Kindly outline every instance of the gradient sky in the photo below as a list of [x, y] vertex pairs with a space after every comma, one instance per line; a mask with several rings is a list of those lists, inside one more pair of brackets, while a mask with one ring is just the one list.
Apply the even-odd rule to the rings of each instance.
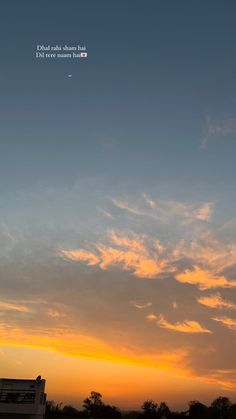
[[[105, 401], [124, 407], [138, 408], [145, 399], [165, 400], [171, 407], [182, 408], [192, 398], [208, 403], [220, 394], [236, 399], [236, 221], [235, 174], [236, 130], [236, 5], [234, 0], [40, 0], [9, 0], [1, 3], [0, 154], [0, 354], [1, 375], [5, 377], [33, 378], [40, 374], [47, 379], [48, 398], [77, 405], [93, 390], [101, 392]], [[35, 58], [36, 45], [86, 45], [89, 58], [73, 60], [40, 60]]]

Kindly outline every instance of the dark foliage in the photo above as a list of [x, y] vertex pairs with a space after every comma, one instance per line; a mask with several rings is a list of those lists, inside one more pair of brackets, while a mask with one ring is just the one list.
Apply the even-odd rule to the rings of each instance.
[[102, 396], [99, 392], [92, 391], [89, 397], [83, 401], [82, 410], [80, 411], [70, 405], [66, 405], [62, 408], [61, 404], [57, 404], [53, 401], [48, 401], [46, 407], [46, 417], [60, 416], [61, 418], [78, 417], [86, 419], [117, 419], [121, 418], [121, 413], [117, 407], [105, 404], [102, 400]]
[[78, 410], [70, 405], [66, 405], [62, 408], [62, 404], [57, 404], [53, 401], [47, 401], [46, 410], [46, 418], [52, 418], [58, 416], [62, 419], [78, 418], [85, 419], [166, 419], [231, 419], [236, 419], [236, 404], [232, 404], [230, 400], [226, 397], [219, 397], [213, 401], [209, 407], [198, 401], [190, 401], [188, 410], [181, 412], [172, 412], [164, 401], [159, 404], [152, 400], [145, 400], [141, 407], [142, 412], [134, 411], [126, 412], [122, 414], [117, 407], [105, 404], [102, 400], [102, 396], [99, 392], [92, 391], [89, 397], [83, 401], [82, 410]]

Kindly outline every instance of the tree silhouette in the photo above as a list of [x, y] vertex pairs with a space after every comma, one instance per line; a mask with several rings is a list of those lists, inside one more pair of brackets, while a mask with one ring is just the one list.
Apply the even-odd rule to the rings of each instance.
[[93, 391], [91, 391], [90, 396], [83, 401], [83, 410], [89, 417], [93, 417], [94, 418], [99, 415], [101, 408], [101, 407], [103, 404], [102, 400], [102, 396], [99, 392]]
[[229, 409], [228, 415], [228, 419], [235, 419], [236, 417], [236, 404], [231, 404], [230, 408]]
[[230, 408], [232, 404], [229, 399], [230, 398], [224, 397], [219, 397], [213, 401], [211, 405], [212, 411], [214, 412], [215, 418], [220, 419], [224, 419], [228, 417], [228, 414], [230, 410]]
[[206, 417], [207, 409], [207, 407], [203, 404], [198, 401], [191, 401], [189, 404], [189, 417], [192, 419], [201, 419], [205, 417]]
[[67, 405], [62, 408], [62, 403], [57, 404], [53, 401], [47, 401], [46, 406], [46, 418], [52, 418], [69, 419], [69, 417], [84, 419], [121, 419], [121, 415], [124, 419], [186, 419], [187, 417], [190, 419], [236, 419], [236, 404], [232, 404], [229, 398], [221, 396], [214, 400], [209, 407], [198, 401], [193, 401], [189, 402], [189, 408], [187, 411], [179, 412], [171, 412], [169, 408], [165, 402], [162, 402], [158, 405], [154, 400], [146, 400], [141, 407], [143, 411], [143, 414], [137, 411], [123, 412], [122, 416], [119, 409], [114, 406], [105, 404], [102, 400], [102, 395], [96, 391], [92, 391], [89, 396], [83, 402], [83, 410], [79, 411], [71, 405]]
[[146, 400], [141, 407], [141, 408], [144, 412], [144, 416], [147, 418], [150, 418], [157, 417], [157, 411], [158, 407], [157, 403], [156, 403], [152, 400]]
[[169, 408], [165, 402], [161, 402], [158, 409], [158, 418], [161, 419], [169, 419], [171, 415], [171, 412]]
[[75, 416], [79, 414], [79, 411], [77, 409], [70, 405], [65, 405], [62, 410], [62, 413], [67, 415], [70, 416]]
[[56, 404], [53, 400], [50, 400], [46, 401], [46, 413], [52, 414], [50, 413], [56, 414], [60, 412], [61, 410], [62, 403]]
[[122, 415], [117, 407], [104, 404], [102, 400], [102, 396], [99, 392], [92, 391], [90, 395], [90, 397], [86, 398], [83, 403], [83, 413], [85, 413], [88, 417], [92, 418], [96, 418], [100, 417], [105, 418], [118, 418]]

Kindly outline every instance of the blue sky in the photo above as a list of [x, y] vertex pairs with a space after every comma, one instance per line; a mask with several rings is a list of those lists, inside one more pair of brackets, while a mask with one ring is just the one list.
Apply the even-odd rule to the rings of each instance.
[[[4, 139], [1, 169], [9, 173], [8, 179], [11, 187], [15, 185], [14, 172], [18, 184], [33, 187], [39, 182], [46, 186], [51, 185], [72, 184], [76, 179], [86, 176], [101, 176], [114, 183], [137, 180], [141, 186], [155, 184], [157, 178], [161, 181], [183, 180], [208, 182], [231, 181], [233, 174], [234, 141], [230, 137], [222, 140], [219, 135], [209, 134], [209, 124], [220, 126], [234, 119], [235, 85], [235, 32], [234, 17], [235, 5], [231, 2], [164, 2], [149, 1], [147, 6], [142, 2], [106, 1], [70, 2], [68, 7], [61, 1], [47, 3], [11, 2], [2, 6], [5, 17], [2, 27], [2, 53], [4, 57], [2, 68], [2, 114], [4, 119], [1, 128], [1, 134]], [[88, 45], [89, 57], [85, 62], [58, 61], [40, 62], [33, 57], [36, 44], [71, 43], [75, 41]], [[208, 144], [201, 150], [201, 145], [209, 135]], [[72, 79], [68, 79], [67, 73], [73, 73]], [[218, 176], [220, 166], [225, 168]]]

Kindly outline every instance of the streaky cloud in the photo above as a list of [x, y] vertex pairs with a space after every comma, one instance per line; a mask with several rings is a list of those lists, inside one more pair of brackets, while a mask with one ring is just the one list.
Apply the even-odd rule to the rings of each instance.
[[232, 303], [234, 302], [224, 300], [221, 296], [220, 293], [216, 293], [208, 296], [203, 296], [199, 297], [197, 301], [201, 304], [206, 306], [210, 308], [225, 309], [231, 309], [235, 310], [236, 308], [236, 304]]
[[156, 321], [158, 318], [156, 315], [151, 313], [152, 314], [150, 314], [144, 317], [148, 320], [151, 321]]
[[231, 318], [224, 316], [213, 317], [212, 320], [213, 320], [220, 323], [227, 328], [232, 330], [236, 330], [236, 319]]
[[11, 303], [13, 302], [0, 301], [0, 311], [2, 310], [6, 310], [19, 312], [24, 313], [29, 313], [33, 310], [31, 308], [25, 305], [21, 304]]
[[94, 253], [87, 251], [83, 249], [76, 249], [72, 250], [61, 250], [61, 254], [67, 259], [74, 261], [83, 261], [88, 263], [88, 265], [96, 265], [98, 264], [100, 260]]
[[143, 193], [143, 198], [144, 200], [152, 209], [156, 207], [156, 203], [155, 202], [150, 196], [145, 193]]
[[130, 232], [129, 235], [119, 234], [113, 230], [108, 232], [108, 239], [111, 243], [111, 245], [100, 243], [93, 244], [97, 252], [92, 252], [85, 249], [62, 250], [61, 255], [68, 260], [85, 262], [89, 265], [98, 265], [102, 270], [113, 269], [117, 268], [126, 271], [130, 271], [135, 277], [151, 279], [156, 278], [161, 272], [174, 272], [174, 267], [169, 265], [169, 261], [168, 258], [158, 257], [157, 252], [150, 249], [148, 247], [144, 242], [144, 237]]
[[152, 306], [152, 302], [144, 302], [131, 300], [129, 303], [130, 303], [130, 305], [136, 308], [141, 310]]
[[199, 323], [195, 321], [190, 320], [186, 320], [182, 322], [171, 323], [167, 321], [163, 315], [160, 315], [157, 324], [159, 327], [167, 329], [172, 331], [186, 333], [194, 334], [201, 333], [206, 333], [210, 334], [213, 332], [207, 329]]
[[221, 288], [231, 288], [236, 287], [236, 281], [230, 281], [224, 276], [215, 274], [208, 270], [195, 265], [192, 270], [187, 268], [183, 273], [176, 274], [176, 280], [181, 283], [195, 285], [199, 287], [199, 289], [203, 291], [208, 289]]

